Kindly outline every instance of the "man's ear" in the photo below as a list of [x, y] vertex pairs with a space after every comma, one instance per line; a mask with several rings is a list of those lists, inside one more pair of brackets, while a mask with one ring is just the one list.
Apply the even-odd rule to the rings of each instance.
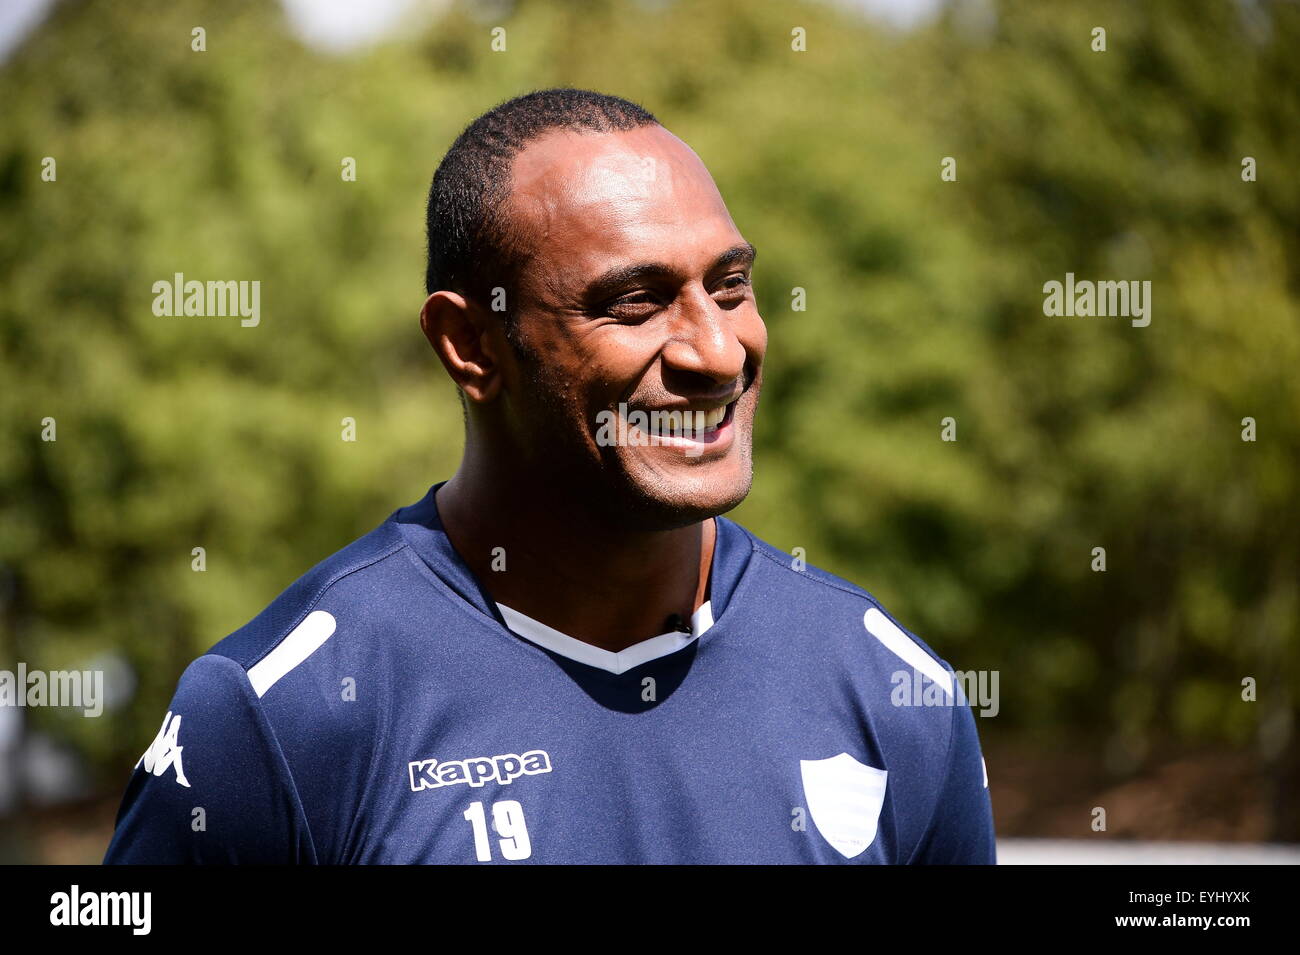
[[497, 396], [503, 385], [499, 346], [493, 339], [493, 319], [475, 304], [456, 292], [441, 290], [428, 295], [420, 314], [420, 327], [450, 376], [471, 402], [489, 402]]

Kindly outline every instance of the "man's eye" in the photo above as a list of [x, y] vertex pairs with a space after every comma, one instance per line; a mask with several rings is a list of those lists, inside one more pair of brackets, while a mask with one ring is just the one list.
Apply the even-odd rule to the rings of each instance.
[[722, 288], [725, 290], [731, 290], [742, 289], [750, 285], [752, 280], [746, 275], [738, 274], [728, 277], [723, 283]]
[[606, 306], [606, 311], [617, 317], [621, 314], [622, 316], [643, 314], [650, 308], [657, 307], [658, 303], [650, 292], [639, 292], [613, 301]]

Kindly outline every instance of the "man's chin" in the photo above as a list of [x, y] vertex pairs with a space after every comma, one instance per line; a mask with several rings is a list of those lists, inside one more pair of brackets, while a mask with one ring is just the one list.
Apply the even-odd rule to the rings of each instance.
[[669, 530], [691, 525], [728, 512], [740, 504], [748, 494], [752, 484], [752, 468], [747, 461], [738, 461], [726, 467], [711, 466], [680, 469], [634, 469], [624, 472], [624, 485], [620, 509], [623, 519], [644, 530]]

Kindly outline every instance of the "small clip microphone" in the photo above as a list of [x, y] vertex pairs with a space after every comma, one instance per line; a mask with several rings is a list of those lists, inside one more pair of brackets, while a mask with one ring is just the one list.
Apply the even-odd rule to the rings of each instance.
[[679, 614], [673, 613], [668, 616], [665, 621], [665, 626], [667, 630], [685, 633], [689, 634], [694, 632], [690, 622], [686, 620]]

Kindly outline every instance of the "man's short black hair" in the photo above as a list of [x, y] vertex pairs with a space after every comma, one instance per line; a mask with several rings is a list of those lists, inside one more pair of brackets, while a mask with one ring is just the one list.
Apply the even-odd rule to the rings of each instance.
[[506, 328], [510, 330], [516, 284], [523, 258], [516, 225], [509, 221], [508, 199], [511, 190], [511, 162], [529, 143], [552, 130], [605, 132], [629, 130], [659, 122], [650, 112], [625, 99], [588, 90], [568, 88], [538, 90], [504, 102], [478, 117], [458, 136], [435, 172], [428, 197], [426, 227], [428, 248], [426, 295], [438, 290], [453, 290], [488, 307], [494, 286], [506, 289]]

